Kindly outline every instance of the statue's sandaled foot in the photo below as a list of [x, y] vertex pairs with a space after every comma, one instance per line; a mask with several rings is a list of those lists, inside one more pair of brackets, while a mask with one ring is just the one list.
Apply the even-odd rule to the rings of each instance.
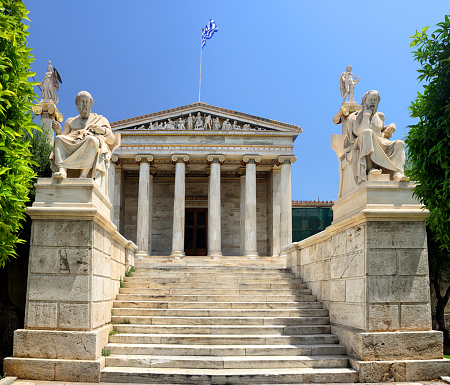
[[368, 175], [378, 175], [382, 173], [382, 170], [381, 169], [371, 168], [368, 173]]
[[67, 173], [63, 170], [56, 172], [53, 174], [53, 178], [58, 179], [63, 179], [67, 177]]
[[396, 181], [406, 181], [409, 179], [401, 172], [394, 172], [393, 176], [393, 180]]

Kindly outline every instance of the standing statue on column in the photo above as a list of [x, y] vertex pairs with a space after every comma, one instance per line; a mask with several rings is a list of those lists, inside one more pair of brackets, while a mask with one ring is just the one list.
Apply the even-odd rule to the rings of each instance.
[[345, 97], [343, 98], [343, 104], [348, 95], [349, 101], [352, 102], [354, 101], [354, 89], [357, 82], [359, 82], [359, 77], [354, 77], [352, 73], [351, 74], [352, 68], [350, 65], [348, 65], [345, 72], [342, 73], [340, 79], [340, 88], [341, 96]]
[[76, 117], [67, 119], [61, 133], [61, 127], [58, 122], [54, 122], [53, 127], [57, 135], [55, 139], [53, 152], [50, 157], [52, 170], [54, 171], [53, 178], [61, 179], [67, 177], [67, 170], [80, 170], [79, 175], [80, 178], [86, 178], [89, 176], [95, 179], [106, 176], [106, 171], [111, 154], [115, 147], [119, 138], [114, 135], [107, 119], [102, 116], [90, 112], [94, 101], [89, 92], [82, 91], [77, 94], [75, 100], [79, 113]]
[[47, 67], [47, 71], [43, 80], [39, 86], [42, 87], [42, 100], [53, 100], [54, 104], [58, 104], [59, 98], [58, 100], [57, 92], [59, 89], [59, 83], [63, 84], [61, 78], [56, 68], [51, 65], [51, 61], [49, 61]]

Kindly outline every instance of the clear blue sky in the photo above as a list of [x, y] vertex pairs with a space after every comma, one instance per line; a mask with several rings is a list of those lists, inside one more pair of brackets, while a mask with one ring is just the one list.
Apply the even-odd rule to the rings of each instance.
[[401, 139], [405, 133], [405, 127], [412, 123], [407, 108], [421, 86], [416, 79], [418, 66], [411, 53], [409, 36], [422, 27], [430, 25], [430, 30], [449, 13], [449, 1], [397, 0], [371, 2], [280, 0], [275, 1], [255, 0], [198, 1], [100, 0], [25, 0], [31, 22], [28, 42], [36, 59], [32, 66], [38, 81], [42, 81], [48, 59], [59, 70], [63, 81], [59, 94], [60, 101], [58, 108], [66, 118], [77, 114], [74, 98], [79, 90], [88, 90], [95, 99], [93, 110], [113, 121], [189, 104], [198, 101], [200, 41], [201, 30], [212, 17], [220, 30], [207, 43], [203, 51], [202, 86], [202, 101], [217, 106], [301, 126], [304, 131], [296, 140], [294, 150], [298, 159], [292, 170], [292, 198], [299, 200], [333, 200], [337, 198], [339, 178], [337, 158], [330, 146], [330, 135], [342, 130], [331, 122], [342, 102], [339, 90], [339, 77], [349, 63], [353, 66], [353, 73], [361, 77], [354, 94], [359, 103], [363, 93], [374, 88], [382, 94], [379, 110], [385, 113], [387, 123], [395, 122], [398, 128], [392, 139]]

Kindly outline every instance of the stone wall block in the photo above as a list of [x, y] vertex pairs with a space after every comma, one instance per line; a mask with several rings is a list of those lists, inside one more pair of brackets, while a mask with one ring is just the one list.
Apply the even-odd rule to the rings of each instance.
[[368, 305], [368, 318], [369, 322], [368, 329], [372, 331], [394, 331], [400, 329], [399, 314], [399, 304], [381, 304], [377, 305]]
[[105, 301], [103, 302], [94, 302], [92, 305], [92, 309], [93, 327], [95, 328], [106, 324], [111, 321], [111, 301]]
[[361, 303], [365, 302], [366, 292], [366, 282], [365, 278], [358, 278], [354, 279], [346, 279], [346, 294], [345, 298], [347, 303]]
[[368, 274], [372, 276], [378, 275], [383, 276], [390, 275], [395, 276], [398, 272], [398, 265], [397, 250], [394, 248], [388, 248], [382, 249], [376, 248], [378, 249], [367, 249], [367, 256]]
[[450, 372], [449, 368], [450, 362], [448, 359], [443, 359], [439, 360], [425, 360], [405, 362], [406, 368], [406, 376], [405, 381], [422, 381], [427, 380], [431, 381], [436, 379], [443, 375], [448, 376]]
[[91, 234], [93, 225], [92, 221], [84, 220], [75, 221], [53, 220], [33, 220], [31, 245], [36, 246], [47, 246], [49, 245], [62, 247], [79, 246], [92, 246], [92, 238]]
[[59, 311], [59, 325], [58, 325], [60, 329], [79, 330], [91, 330], [91, 318], [89, 312], [89, 304], [79, 304], [61, 303]]
[[103, 357], [94, 361], [81, 361], [75, 362], [71, 360], [57, 360], [55, 363], [55, 380], [59, 381], [76, 382], [100, 382], [100, 373], [105, 365], [105, 360]]
[[367, 248], [426, 248], [426, 232], [423, 222], [407, 222], [396, 221], [392, 222], [367, 222]]
[[58, 249], [59, 273], [66, 274], [89, 274], [91, 258], [91, 248], [62, 247]]
[[107, 277], [111, 277], [111, 267], [112, 261], [110, 257], [102, 252], [96, 249], [92, 249], [93, 259], [93, 274], [95, 275]]
[[330, 281], [331, 292], [332, 294], [329, 299], [334, 302], [345, 302], [346, 300], [346, 280], [344, 279], [335, 279]]
[[365, 251], [359, 251], [339, 257], [335, 257], [331, 259], [331, 279], [341, 278], [360, 277], [365, 276]]
[[27, 311], [25, 324], [27, 328], [38, 328], [55, 329], [57, 326], [57, 322], [58, 312], [57, 303], [53, 303], [37, 302], [29, 301], [28, 307]]
[[102, 251], [106, 250], [104, 247], [104, 239], [105, 239], [104, 235], [104, 231], [102, 227], [99, 224], [95, 223], [94, 225], [93, 244], [94, 247], [99, 250]]
[[366, 326], [366, 304], [357, 304], [337, 302], [330, 302], [329, 308], [330, 316], [330, 320], [332, 324], [343, 325], [354, 328], [359, 329], [364, 329]]
[[345, 254], [346, 252], [346, 231], [343, 231], [332, 235], [331, 240], [331, 253], [332, 257], [341, 256]]
[[356, 368], [359, 372], [359, 382], [405, 382], [407, 377], [406, 372], [406, 362], [401, 362], [391, 361], [389, 362], [363, 362], [359, 365], [356, 365]]
[[319, 262], [314, 264], [315, 268], [315, 272], [314, 276], [316, 281], [321, 281], [325, 280], [330, 279], [331, 275], [330, 268], [330, 262], [326, 261], [327, 262]]
[[28, 300], [66, 301], [70, 300], [75, 302], [80, 301], [89, 301], [89, 293], [90, 289], [89, 276], [85, 275], [31, 275], [28, 280]]
[[397, 254], [399, 262], [399, 275], [428, 275], [428, 254], [427, 249], [422, 249], [401, 249], [397, 250]]
[[28, 359], [17, 359], [11, 357], [4, 359], [4, 372], [10, 375], [13, 375], [19, 378], [25, 378], [31, 380], [36, 380], [55, 381], [55, 362], [48, 360], [39, 360], [30, 358]]
[[52, 247], [34, 246], [30, 246], [30, 254], [29, 265], [30, 273], [59, 273], [60, 263], [59, 248]]
[[401, 304], [400, 321], [402, 330], [431, 330], [431, 326], [432, 324], [430, 306], [426, 303], [422, 304]]
[[346, 252], [351, 253], [357, 251], [365, 250], [366, 244], [365, 230], [365, 226], [366, 225], [362, 224], [351, 228], [346, 231]]
[[429, 302], [429, 283], [427, 277], [420, 276], [398, 277], [368, 277], [368, 301], [373, 303], [376, 302]]

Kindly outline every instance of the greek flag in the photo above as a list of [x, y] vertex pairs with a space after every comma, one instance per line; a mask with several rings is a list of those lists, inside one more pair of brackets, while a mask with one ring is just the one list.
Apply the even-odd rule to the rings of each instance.
[[205, 28], [202, 28], [202, 32], [201, 49], [202, 47], [202, 50], [206, 43], [206, 39], [210, 39], [213, 36], [214, 32], [218, 31], [218, 28], [215, 23], [213, 19], [210, 19]]

